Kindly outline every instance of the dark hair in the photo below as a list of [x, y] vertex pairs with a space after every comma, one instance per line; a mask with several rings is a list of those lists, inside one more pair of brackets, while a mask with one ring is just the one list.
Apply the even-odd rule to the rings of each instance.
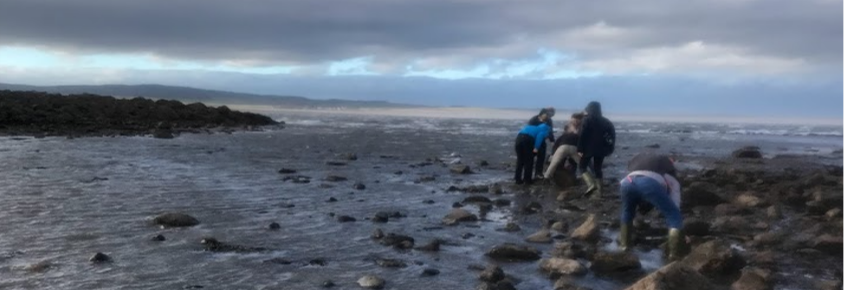
[[572, 119], [581, 120], [583, 119], [585, 115], [581, 112], [577, 112], [579, 113], [573, 113], [571, 116]]

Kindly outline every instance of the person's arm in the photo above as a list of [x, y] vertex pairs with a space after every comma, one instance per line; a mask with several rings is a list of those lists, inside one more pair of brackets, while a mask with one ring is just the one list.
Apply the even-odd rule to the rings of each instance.
[[585, 119], [581, 126], [578, 139], [577, 150], [578, 153], [580, 154], [584, 153], [587, 146], [588, 140], [589, 142], [588, 137], [590, 129], [590, 125], [591, 121], [587, 119]]
[[670, 191], [669, 193], [670, 197], [675, 204], [678, 208], [679, 210], [681, 203], [681, 192], [680, 185], [676, 178], [673, 177], [665, 173], [664, 177], [666, 180], [668, 184]]
[[552, 119], [548, 119], [547, 122], [546, 122], [549, 128], [548, 136], [548, 140], [552, 142], [555, 142], [554, 135], [553, 123]]
[[537, 135], [535, 139], [535, 149], [538, 150], [544, 145], [545, 140], [550, 132], [547, 130], [538, 130], [540, 131]]

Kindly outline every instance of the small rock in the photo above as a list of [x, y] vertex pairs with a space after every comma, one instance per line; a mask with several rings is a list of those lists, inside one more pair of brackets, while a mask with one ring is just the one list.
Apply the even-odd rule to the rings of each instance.
[[748, 193], [737, 196], [736, 203], [742, 206], [751, 208], [752, 207], [759, 207], [765, 205], [765, 202], [761, 199], [760, 198]]
[[289, 260], [282, 258], [277, 257], [279, 258], [274, 258], [267, 260], [263, 261], [263, 263], [277, 264], [282, 265], [289, 265], [293, 263]]
[[423, 203], [426, 204], [433, 204], [436, 202], [433, 200], [424, 200]]
[[165, 241], [166, 239], [163, 235], [159, 234], [160, 235], [157, 235], [150, 239], [153, 241], [162, 242], [160, 241]]
[[283, 174], [293, 174], [297, 173], [297, 171], [293, 169], [283, 168], [279, 170], [278, 169], [278, 173]]
[[309, 265], [318, 266], [322, 266], [322, 267], [327, 265], [327, 261], [325, 259], [321, 258], [316, 258], [318, 259], [313, 259], [308, 262]]
[[431, 268], [427, 268], [425, 269], [424, 269], [421, 275], [422, 276], [428, 277], [432, 276], [436, 276], [440, 274], [440, 271], [436, 269]]
[[826, 212], [825, 215], [826, 216], [828, 220], [836, 220], [842, 217], [841, 209], [837, 208], [835, 208]]
[[591, 290], [591, 288], [587, 288], [579, 286], [574, 285], [574, 278], [566, 276], [560, 278], [555, 282], [554, 286], [554, 290]]
[[381, 239], [381, 244], [388, 246], [392, 246], [399, 249], [410, 249], [414, 247], [414, 239], [408, 236], [390, 233]]
[[354, 222], [357, 220], [354, 218], [349, 216], [341, 215], [343, 216], [338, 216], [337, 219], [338, 221], [343, 223], [346, 222]]
[[375, 263], [379, 266], [387, 268], [404, 268], [408, 266], [402, 261], [395, 259], [377, 259], [376, 258]]
[[354, 161], [358, 160], [358, 158], [357, 154], [353, 153], [348, 153], [343, 156], [343, 158], [350, 161]]
[[464, 205], [458, 202], [456, 202], [452, 204], [452, 208], [460, 208], [464, 206]]
[[549, 230], [541, 230], [525, 238], [525, 241], [531, 243], [552, 243], [552, 241], [551, 234]]
[[735, 150], [732, 154], [732, 156], [736, 158], [749, 159], [761, 159], [762, 155], [760, 151], [760, 148], [753, 146], [748, 146]]
[[373, 222], [380, 223], [387, 223], [389, 220], [389, 214], [385, 212], [377, 212], [372, 219]]
[[471, 166], [458, 164], [458, 165], [451, 166], [450, 171], [455, 174], [469, 174], [473, 173], [473, 172], [470, 167]]
[[474, 234], [470, 233], [465, 233], [460, 237], [463, 239], [469, 239], [475, 236]]
[[441, 242], [438, 240], [431, 240], [429, 243], [423, 246], [417, 247], [416, 250], [434, 252], [439, 251]]
[[485, 255], [493, 259], [505, 261], [533, 261], [541, 258], [541, 252], [537, 249], [525, 246], [521, 246], [510, 243], [506, 243], [495, 247], [494, 247], [487, 252]]
[[361, 287], [369, 289], [382, 289], [385, 285], [385, 281], [382, 279], [376, 276], [372, 275], [366, 275], [359, 279], [358, 283]]
[[596, 273], [609, 274], [641, 269], [641, 264], [638, 257], [631, 252], [621, 252], [615, 253], [599, 252], [594, 255], [590, 269]]
[[828, 234], [824, 234], [824, 235], [817, 237], [812, 243], [813, 248], [828, 254], [835, 255], [842, 255], [843, 249], [843, 242], [841, 236], [833, 236]]
[[339, 161], [328, 161], [327, 160], [326, 165], [333, 166], [346, 166], [347, 164], [347, 163]]
[[367, 187], [363, 184], [364, 183], [358, 182], [354, 184], [353, 188], [356, 190], [365, 190], [366, 188]]
[[334, 175], [330, 175], [324, 178], [326, 179], [323, 180], [330, 182], [340, 182], [348, 180], [346, 177]]
[[579, 227], [572, 232], [571, 237], [575, 239], [593, 242], [597, 241], [600, 236], [600, 229], [596, 221], [595, 214], [589, 214], [585, 222]]
[[536, 213], [541, 212], [543, 208], [541, 204], [537, 202], [531, 202], [531, 203], [524, 207], [524, 213], [528, 214], [532, 214]]
[[336, 286], [336, 284], [331, 280], [327, 280], [322, 283], [322, 287], [326, 288], [330, 288]]
[[568, 224], [565, 222], [561, 221], [557, 221], [556, 223], [555, 221], [551, 227], [551, 229], [562, 233], [566, 233], [569, 229]]
[[335, 199], [337, 198], [331, 197], [325, 202], [336, 202], [339, 200]]
[[822, 290], [838, 290], [843, 289], [842, 284], [842, 282], [834, 280], [821, 280], [816, 282], [817, 289]]
[[462, 202], [463, 204], [472, 203], [492, 203], [492, 202], [489, 198], [482, 196], [472, 196], [465, 198]]
[[153, 222], [158, 225], [166, 227], [191, 227], [199, 224], [200, 222], [195, 218], [189, 215], [181, 213], [164, 213], [154, 218]]
[[697, 247], [687, 256], [680, 262], [704, 275], [711, 277], [731, 276], [738, 273], [746, 265], [746, 261], [740, 256], [736, 250], [731, 247], [729, 243], [721, 240], [714, 240], [702, 244]]
[[658, 144], [653, 144], [645, 146], [647, 148], [651, 148], [656, 149], [660, 148], [660, 145]]
[[101, 263], [110, 262], [111, 260], [112, 259], [108, 256], [102, 253], [99, 252], [95, 254], [89, 259], [90, 262], [95, 263]]
[[767, 279], [756, 272], [756, 271], [747, 270], [743, 271], [741, 277], [735, 282], [731, 286], [731, 290], [769, 290], [774, 289], [767, 280]]
[[377, 229], [372, 233], [371, 238], [374, 239], [381, 239], [385, 237], [385, 236], [382, 230], [381, 229]]
[[29, 265], [24, 268], [25, 271], [32, 273], [42, 273], [47, 271], [54, 266], [50, 262], [46, 261], [42, 261], [37, 263]]
[[570, 259], [562, 258], [552, 258], [543, 260], [540, 264], [540, 268], [544, 271], [554, 276], [569, 275], [576, 276], [588, 274], [588, 270], [582, 265], [578, 261]]
[[187, 285], [182, 287], [184, 288], [182, 289], [202, 289], [205, 287], [201, 285]]
[[442, 223], [446, 225], [455, 225], [460, 222], [478, 221], [477, 216], [471, 213], [466, 210], [458, 208], [455, 208], [447, 215], [442, 219]]
[[521, 231], [521, 229], [519, 225], [513, 222], [508, 222], [503, 229], [501, 229], [502, 231], [509, 232], [516, 232]]
[[478, 166], [482, 167], [486, 167], [490, 165], [489, 164], [488, 161], [484, 160], [482, 160], [478, 162]]
[[269, 229], [272, 230], [277, 230], [281, 229], [281, 225], [279, 223], [273, 222], [270, 224], [269, 225]]
[[509, 206], [511, 205], [511, 201], [506, 199], [497, 199], [493, 201], [493, 204], [498, 207], [504, 207]]
[[679, 262], [673, 262], [636, 282], [624, 290], [679, 290], [683, 289], [688, 290], [711, 290], [716, 289], [707, 278], [696, 271], [686, 266]]
[[502, 280], [506, 278], [505, 274], [501, 268], [495, 265], [490, 265], [484, 270], [479, 274], [479, 279], [486, 282], [494, 283]]
[[783, 211], [778, 206], [774, 205], [767, 209], [766, 211], [766, 215], [767, 213], [769, 219], [776, 220], [782, 219], [783, 217]]

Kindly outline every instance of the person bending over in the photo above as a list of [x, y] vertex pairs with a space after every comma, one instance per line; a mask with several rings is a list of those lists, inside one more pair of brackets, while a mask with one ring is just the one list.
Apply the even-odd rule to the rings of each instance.
[[[549, 131], [547, 139], [552, 142], [554, 141], [553, 127], [553, 123], [552, 118], [555, 114], [555, 109], [552, 107], [542, 108], [538, 114], [530, 119], [527, 124], [533, 126], [537, 126], [541, 124], [547, 124]], [[547, 157], [547, 143], [543, 143], [543, 145], [538, 150], [538, 152], [535, 156], [535, 176], [538, 178], [543, 178], [542, 174]], [[543, 115], [547, 116], [546, 118], [542, 118]]]
[[577, 152], [577, 148], [579, 136], [579, 131], [582, 124], [582, 120], [584, 116], [582, 113], [574, 113], [564, 129], [564, 133], [558, 138], [556, 140], [553, 147], [554, 153], [551, 158], [551, 162], [544, 174], [545, 179], [551, 179], [556, 170], [562, 168], [562, 162], [566, 161], [574, 166], [576, 166], [580, 158]]
[[532, 171], [533, 173], [533, 160], [534, 154], [538, 154], [541, 147], [544, 146], [544, 141], [551, 129], [544, 123], [537, 126], [527, 125], [521, 130], [516, 138], [515, 145], [515, 150], [517, 157], [514, 180], [516, 184], [532, 184], [533, 180]]
[[[669, 259], [675, 260], [681, 257], [683, 249], [684, 238], [681, 234], [683, 219], [680, 209], [681, 195], [673, 160], [669, 156], [646, 153], [641, 153], [634, 157], [628, 164], [628, 175], [620, 181], [620, 192], [622, 205], [621, 222], [618, 245], [625, 250], [629, 250], [632, 245], [631, 229], [638, 205], [643, 213], [650, 210], [651, 206], [659, 210], [666, 220], [669, 229], [667, 247]], [[643, 205], [648, 206], [643, 209]]]

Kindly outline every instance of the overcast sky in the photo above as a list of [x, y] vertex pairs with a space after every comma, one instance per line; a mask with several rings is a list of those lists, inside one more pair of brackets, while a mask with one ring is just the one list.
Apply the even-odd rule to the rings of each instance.
[[300, 95], [305, 97], [380, 100], [426, 105], [531, 108], [547, 105], [568, 108], [583, 107], [588, 100], [601, 100], [607, 109], [624, 113], [653, 113], [718, 115], [819, 117], [842, 118], [843, 5], [841, 0], [720, 0], [704, 1], [648, 0], [575, 1], [567, 0], [243, 0], [157, 0], [135, 1], [95, 0], [0, 0], [0, 82], [40, 85], [73, 84], [131, 84], [154, 83], [267, 94]]

